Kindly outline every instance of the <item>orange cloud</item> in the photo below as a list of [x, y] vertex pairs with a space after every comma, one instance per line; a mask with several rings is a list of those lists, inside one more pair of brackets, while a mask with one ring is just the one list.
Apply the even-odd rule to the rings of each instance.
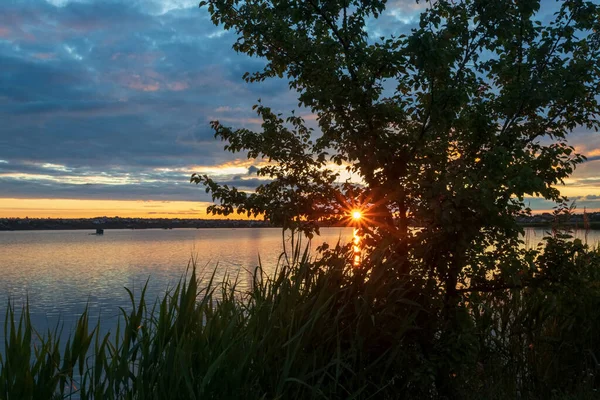
[[240, 124], [262, 124], [263, 120], [260, 118], [246, 118], [224, 117], [210, 117], [207, 119], [213, 120], [217, 120], [221, 122], [224, 122]]
[[585, 154], [587, 157], [591, 157], [600, 155], [600, 149], [595, 149], [590, 151]]
[[185, 90], [189, 88], [189, 85], [185, 82], [180, 82], [177, 81], [173, 82], [167, 83], [167, 86], [169, 90], [174, 91], [181, 91]]
[[33, 54], [33, 57], [43, 60], [46, 60], [53, 59], [57, 56], [53, 53], [37, 53]]
[[[178, 216], [185, 218], [200, 218], [223, 219], [226, 217], [214, 216], [206, 214], [206, 208], [211, 203], [203, 202], [179, 201], [153, 201], [131, 200], [89, 200], [67, 199], [32, 199], [0, 198], [0, 218], [26, 217], [33, 218], [91, 218], [101, 216], [113, 216], [143, 218], [174, 218]], [[246, 219], [245, 215], [235, 215], [230, 216], [236, 219]]]
[[214, 165], [194, 165], [179, 169], [181, 172], [188, 172], [190, 171], [201, 174], [213, 175], [244, 175], [248, 173], [248, 168], [252, 166], [259, 168], [268, 165], [269, 162], [250, 159], [237, 159], [225, 163]]
[[[148, 69], [141, 74], [133, 74], [129, 75], [123, 74], [119, 74], [116, 79], [119, 82], [123, 85], [131, 89], [147, 92], [154, 92], [159, 90], [182, 91], [189, 88], [189, 84], [184, 81], [169, 81], [161, 74], [153, 70]], [[118, 53], [112, 56], [113, 59], [118, 58], [120, 53]]]
[[146, 92], [152, 92], [160, 90], [160, 83], [156, 81], [143, 78], [136, 74], [137, 75], [132, 75], [129, 79], [124, 82], [127, 87], [131, 89], [138, 90]]
[[237, 107], [233, 108], [229, 106], [221, 106], [217, 108], [214, 111], [218, 113], [227, 112], [239, 112], [244, 110], [240, 107]]

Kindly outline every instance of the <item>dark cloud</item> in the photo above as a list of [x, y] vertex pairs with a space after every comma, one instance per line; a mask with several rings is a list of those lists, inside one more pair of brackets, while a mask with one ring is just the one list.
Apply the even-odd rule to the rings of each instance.
[[[223, 144], [215, 140], [209, 125], [210, 120], [226, 116], [234, 125], [253, 126], [256, 115], [250, 109], [259, 97], [277, 100], [277, 105], [289, 110], [295, 108], [293, 95], [285, 102], [288, 91], [286, 81], [274, 80], [264, 85], [247, 86], [241, 79], [242, 73], [261, 69], [265, 62], [232, 52], [233, 35], [211, 24], [206, 10], [198, 9], [196, 2], [164, 12], [169, 2], [114, 1], [99, 2], [67, 2], [57, 7], [44, 0], [0, 2], [0, 121], [0, 192], [2, 197], [207, 200], [208, 196], [188, 181], [194, 165], [219, 165], [236, 157], [223, 151]], [[218, 179], [251, 191], [258, 183], [237, 177], [216, 175]], [[217, 112], [218, 108], [234, 110], [225, 114]]]
[[237, 188], [244, 190], [252, 190], [256, 189], [259, 185], [267, 183], [271, 181], [266, 180], [256, 179], [243, 179], [239, 176], [235, 176], [230, 180], [218, 180], [223, 184], [230, 186], [234, 186]]
[[[40, 177], [33, 180], [18, 178], [3, 178], [2, 183], [2, 196], [12, 198], [37, 198], [42, 199], [51, 198], [62, 199], [66, 198], [89, 199], [134, 200], [144, 199], [161, 200], [206, 201], [211, 201], [211, 196], [195, 185], [189, 183], [189, 178], [179, 175], [171, 177], [164, 175], [159, 179], [155, 176], [147, 176], [132, 183], [116, 184], [85, 183], [77, 184], [57, 181], [51, 178]], [[258, 185], [266, 183], [263, 179], [220, 179], [221, 183], [236, 187], [242, 190], [254, 190]], [[119, 177], [113, 174], [111, 177], [115, 179]], [[121, 178], [126, 174], [122, 173]]]
[[78, 185], [66, 183], [58, 183], [42, 179], [34, 181], [27, 181], [15, 179], [4, 179], [2, 183], [2, 195], [11, 198], [66, 199], [64, 198], [114, 200], [129, 200], [150, 199], [155, 200], [210, 201], [210, 197], [203, 191], [192, 185], [188, 185], [185, 181], [175, 182], [162, 182], [158, 184], [149, 183], [116, 185], [96, 184], [82, 184]]
[[[576, 196], [568, 198], [574, 204], [575, 208], [575, 212], [582, 212], [584, 205], [588, 210], [593, 209], [600, 209], [600, 196]], [[529, 207], [534, 211], [538, 210], [552, 211], [555, 206], [556, 208], [556, 203], [542, 198], [536, 197], [525, 198], [525, 205]]]

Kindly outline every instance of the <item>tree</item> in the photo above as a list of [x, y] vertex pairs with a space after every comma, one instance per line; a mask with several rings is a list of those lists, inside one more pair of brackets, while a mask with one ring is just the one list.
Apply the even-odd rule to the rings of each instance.
[[[208, 209], [214, 213], [247, 212], [310, 233], [317, 229], [316, 221], [328, 217], [341, 218], [344, 203], [360, 200], [371, 223], [364, 228], [371, 259], [366, 264], [389, 271], [397, 278], [428, 289], [432, 298], [439, 300], [440, 319], [449, 332], [465, 295], [522, 286], [542, 274], [532, 265], [533, 256], [518, 247], [520, 229], [514, 218], [530, 211], [524, 204], [525, 195], [539, 196], [563, 205], [567, 200], [557, 188], [585, 158], [567, 143], [567, 135], [579, 126], [598, 130], [600, 109], [600, 6], [585, 0], [565, 0], [551, 22], [539, 22], [540, 0], [499, 1], [469, 0], [427, 2], [417, 27], [407, 35], [373, 38], [367, 34], [366, 22], [383, 14], [386, 1], [366, 0], [244, 0], [205, 0], [214, 23], [237, 33], [234, 50], [267, 59], [264, 70], [244, 75], [247, 82], [259, 82], [272, 77], [287, 77], [291, 89], [298, 93], [299, 106], [310, 109], [317, 117], [319, 133], [312, 132], [300, 117], [292, 116], [286, 119], [261, 104], [255, 108], [264, 121], [260, 132], [230, 128], [213, 121], [216, 136], [228, 142], [227, 151], [246, 151], [249, 158], [264, 158], [270, 163], [257, 173], [272, 179], [250, 195], [221, 185], [206, 176], [192, 175], [192, 182], [203, 183], [218, 203]], [[344, 165], [361, 177], [363, 185], [335, 185], [336, 175], [328, 166], [333, 162]], [[412, 223], [421, 229], [409, 229]]]
[[[216, 136], [228, 142], [225, 148], [233, 152], [246, 151], [249, 158], [262, 158], [270, 162], [257, 173], [272, 179], [250, 195], [219, 184], [206, 176], [192, 175], [192, 182], [202, 183], [219, 203], [208, 208], [211, 213], [247, 212], [310, 233], [318, 229], [317, 220], [344, 215], [339, 206], [360, 194], [371, 223], [365, 230], [371, 253], [385, 269], [437, 283], [443, 293], [444, 315], [449, 318], [464, 292], [493, 290], [523, 284], [523, 253], [518, 247], [520, 230], [514, 217], [528, 212], [523, 199], [529, 194], [562, 203], [566, 201], [557, 188], [585, 158], [566, 143], [567, 135], [578, 126], [598, 130], [600, 109], [600, 7], [584, 0], [564, 0], [551, 23], [538, 22], [539, 0], [493, 2], [481, 0], [427, 2], [417, 27], [407, 35], [373, 38], [367, 34], [366, 21], [383, 13], [386, 2], [370, 0], [292, 1], [262, 0], [205, 0], [214, 23], [237, 33], [234, 50], [267, 59], [265, 70], [244, 74], [247, 82], [259, 82], [272, 77], [287, 77], [290, 88], [298, 93], [299, 106], [308, 108], [318, 117], [319, 133], [312, 132], [297, 115], [285, 118], [262, 105], [254, 107], [263, 120], [261, 132], [226, 127], [213, 121]], [[332, 162], [343, 164], [361, 177], [364, 185], [335, 185], [337, 175], [327, 166]], [[412, 222], [421, 229], [409, 229]]]

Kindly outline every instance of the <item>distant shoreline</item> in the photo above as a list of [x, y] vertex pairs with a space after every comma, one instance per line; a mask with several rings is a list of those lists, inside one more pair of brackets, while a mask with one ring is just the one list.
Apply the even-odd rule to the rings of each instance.
[[[266, 221], [258, 220], [224, 219], [178, 219], [156, 218], [152, 219], [109, 217], [99, 217], [95, 218], [68, 219], [50, 218], [0, 218], [0, 231], [56, 230], [91, 230], [102, 229], [106, 230], [117, 229], [130, 229], [134, 230], [153, 229], [168, 229], [187, 228], [191, 229], [212, 228], [257, 228], [278, 227]], [[562, 223], [562, 226], [574, 229], [585, 229], [586, 224], [590, 230], [600, 230], [600, 213], [590, 214], [587, 224], [583, 223], [583, 218], [580, 214], [572, 216], [570, 221]], [[517, 220], [518, 226], [530, 228], [551, 229], [553, 225], [553, 219], [549, 214], [541, 216], [522, 217]]]
[[151, 229], [202, 228], [248, 228], [273, 227], [268, 221], [252, 220], [240, 220], [226, 219], [222, 220], [214, 219], [147, 219], [137, 218], [99, 217], [97, 218], [67, 219], [37, 218], [8, 218], [0, 219], [0, 231], [50, 230], [91, 230], [102, 229], [106, 230], [113, 229]]
[[[546, 228], [550, 229], [554, 226], [550, 223], [524, 223], [518, 222], [518, 226], [529, 228]], [[582, 230], [586, 229], [581, 223], [576, 223], [569, 222], [560, 224], [562, 227], [566, 227], [578, 230]], [[589, 223], [588, 230], [600, 230], [600, 223], [596, 222], [591, 222], [593, 223]]]

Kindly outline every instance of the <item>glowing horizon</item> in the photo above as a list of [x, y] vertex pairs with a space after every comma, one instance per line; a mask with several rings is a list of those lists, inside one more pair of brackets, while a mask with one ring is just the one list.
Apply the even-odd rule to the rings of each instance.
[[[109, 217], [140, 218], [178, 218], [201, 219], [252, 219], [243, 214], [232, 214], [228, 216], [210, 215], [206, 213], [206, 208], [213, 203], [200, 201], [156, 200], [103, 200], [81, 199], [43, 199], [21, 198], [0, 198], [0, 218], [91, 218], [104, 216]], [[352, 210], [349, 215], [350, 219], [357, 222], [366, 218], [360, 210]], [[532, 214], [553, 213], [551, 208], [532, 209]], [[582, 213], [586, 203], [580, 203], [574, 213]], [[587, 212], [596, 212], [600, 209], [595, 207], [587, 207]]]
[[34, 199], [0, 198], [0, 218], [91, 218], [105, 216], [110, 217], [149, 218], [185, 218], [208, 219], [248, 219], [245, 214], [235, 214], [228, 216], [210, 215], [206, 213], [206, 207], [212, 203], [205, 202], [183, 201], [156, 201], [134, 200], [89, 200], [67, 199]]

